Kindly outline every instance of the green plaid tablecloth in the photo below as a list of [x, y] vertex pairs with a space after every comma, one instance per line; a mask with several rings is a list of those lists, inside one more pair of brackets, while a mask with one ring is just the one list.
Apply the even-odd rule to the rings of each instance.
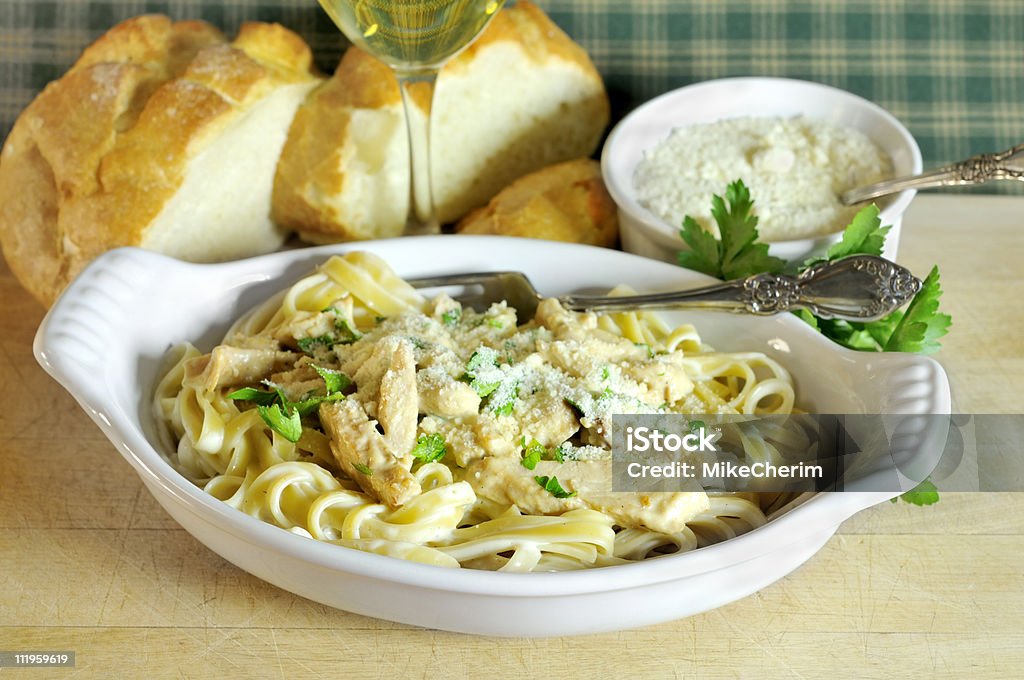
[[[571, 35], [586, 47], [607, 81], [616, 118], [648, 98], [681, 85], [724, 76], [765, 75], [801, 78], [838, 86], [877, 102], [906, 123], [921, 145], [926, 165], [945, 163], [979, 152], [1000, 150], [1024, 140], [1024, 0], [853, 0], [849, 1], [761, 0], [536, 0]], [[231, 33], [245, 20], [279, 21], [307, 38], [323, 70], [331, 71], [343, 49], [342, 37], [313, 0], [280, 1], [232, 0], [217, 3], [192, 0], [161, 2], [130, 0], [0, 0], [0, 136], [5, 136], [18, 113], [46, 83], [62, 74], [86, 44], [120, 19], [147, 12], [163, 12], [177, 18], [203, 18]], [[1022, 187], [1003, 184], [991, 191], [1020, 192]]]

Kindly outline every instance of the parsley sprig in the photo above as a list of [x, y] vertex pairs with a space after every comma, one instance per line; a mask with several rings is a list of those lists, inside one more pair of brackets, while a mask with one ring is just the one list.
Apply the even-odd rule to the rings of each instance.
[[[785, 261], [768, 254], [767, 244], [757, 242], [757, 218], [752, 212], [754, 203], [747, 188], [740, 179], [728, 185], [724, 198], [715, 195], [712, 202], [712, 214], [719, 229], [720, 239], [715, 238], [688, 215], [684, 220], [680, 234], [691, 250], [679, 252], [678, 261], [681, 266], [724, 279], [742, 278], [762, 272], [779, 273], [785, 268]], [[820, 319], [804, 309], [794, 314], [835, 342], [853, 350], [933, 353], [940, 348], [939, 339], [947, 333], [951, 325], [951, 316], [939, 311], [939, 299], [942, 294], [938, 267], [933, 267], [915, 296], [905, 310], [897, 310], [879, 320], [871, 322], [854, 322]], [[859, 211], [845, 230], [840, 241], [829, 248], [825, 257], [805, 262], [799, 272], [817, 263], [857, 254], [881, 255], [890, 227], [881, 225], [878, 206], [870, 205]], [[907, 502], [922, 505], [938, 502], [938, 493], [933, 483], [926, 479], [921, 485], [900, 497]]]
[[785, 267], [785, 261], [768, 254], [768, 245], [757, 241], [757, 217], [752, 214], [753, 203], [748, 189], [742, 181], [738, 180], [727, 186], [725, 198], [715, 195], [712, 200], [712, 215], [719, 228], [719, 239], [705, 229], [690, 216], [685, 216], [680, 234], [691, 250], [678, 253], [678, 263], [683, 267], [696, 270], [726, 280], [740, 278], [763, 272], [778, 273]]

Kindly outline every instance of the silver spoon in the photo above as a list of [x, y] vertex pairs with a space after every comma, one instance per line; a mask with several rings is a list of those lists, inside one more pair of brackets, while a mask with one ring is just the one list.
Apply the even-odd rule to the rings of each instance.
[[[644, 309], [713, 309], [760, 315], [770, 315], [798, 309], [807, 309], [822, 318], [861, 321], [877, 320], [905, 304], [920, 290], [921, 282], [906, 269], [884, 258], [867, 255], [855, 255], [810, 267], [798, 276], [762, 273], [745, 278], [687, 290], [641, 295], [615, 296], [566, 295], [557, 298], [564, 307], [573, 311], [630, 311]], [[521, 319], [532, 319], [542, 298], [526, 276], [519, 272], [483, 272], [412, 279], [408, 282], [416, 288], [462, 287], [452, 295], [465, 304], [481, 311], [492, 303], [504, 301], [517, 310]]]
[[845, 205], [851, 205], [909, 189], [921, 189], [948, 186], [961, 186], [981, 184], [993, 180], [1015, 180], [1024, 181], [1024, 143], [1000, 153], [988, 154], [980, 154], [954, 164], [920, 174], [895, 178], [847, 191], [840, 196], [840, 201]]

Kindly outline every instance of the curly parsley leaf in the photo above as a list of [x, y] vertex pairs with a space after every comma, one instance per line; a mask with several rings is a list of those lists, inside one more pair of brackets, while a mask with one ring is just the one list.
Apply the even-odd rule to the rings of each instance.
[[712, 200], [712, 215], [719, 229], [720, 239], [714, 237], [689, 216], [684, 219], [680, 235], [691, 250], [678, 253], [678, 262], [681, 266], [699, 271], [726, 280], [745, 277], [762, 272], [779, 273], [784, 267], [786, 261], [768, 254], [768, 244], [757, 242], [758, 234], [756, 226], [758, 218], [752, 214], [753, 203], [748, 189], [740, 179], [727, 186], [725, 198], [715, 195]]
[[555, 476], [535, 476], [534, 479], [538, 484], [556, 498], [562, 499], [576, 496], [576, 491], [568, 492], [563, 488]]
[[941, 348], [938, 339], [947, 333], [952, 322], [950, 315], [939, 312], [939, 299], [942, 293], [938, 268], [934, 266], [923, 283], [921, 289], [915, 296], [884, 345], [886, 351], [916, 352], [930, 354]]
[[424, 463], [431, 463], [439, 460], [443, 458], [447, 452], [446, 442], [443, 436], [439, 433], [431, 433], [433, 434], [423, 435], [418, 438], [417, 443], [411, 452], [412, 456], [420, 460]]
[[[937, 488], [933, 482], [929, 479], [925, 479], [914, 488], [898, 497], [905, 502], [919, 506], [933, 505], [939, 501], [939, 496]], [[898, 498], [893, 498], [891, 502], [896, 503]]]
[[273, 431], [277, 432], [290, 442], [297, 442], [301, 436], [302, 432], [301, 416], [298, 410], [283, 408], [277, 404], [273, 404], [269, 406], [258, 405], [257, 410], [261, 418]]

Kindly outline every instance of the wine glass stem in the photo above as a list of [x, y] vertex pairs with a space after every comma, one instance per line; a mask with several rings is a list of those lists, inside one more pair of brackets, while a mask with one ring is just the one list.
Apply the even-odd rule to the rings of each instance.
[[408, 138], [410, 177], [409, 209], [405, 230], [405, 235], [430, 234], [441, 233], [435, 209], [432, 186], [432, 169], [430, 160], [431, 114], [435, 86], [438, 73], [438, 69], [425, 69], [409, 73], [397, 72], [401, 91]]

